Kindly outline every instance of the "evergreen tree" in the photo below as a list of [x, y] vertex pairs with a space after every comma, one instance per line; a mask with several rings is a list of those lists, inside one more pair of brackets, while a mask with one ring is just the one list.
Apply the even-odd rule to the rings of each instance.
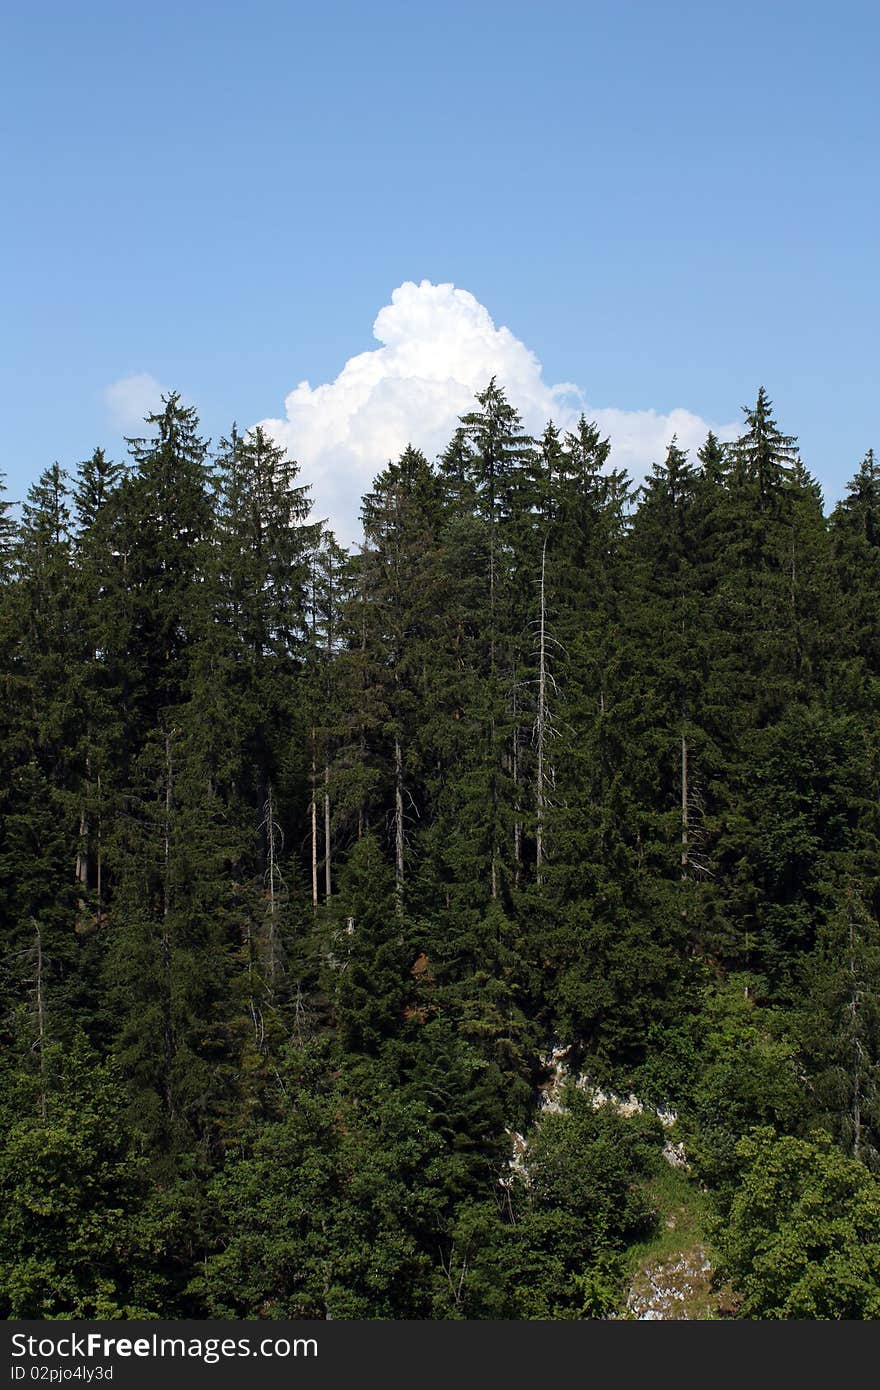
[[814, 954], [804, 970], [806, 1000], [800, 1030], [819, 1115], [846, 1153], [877, 1171], [880, 1166], [880, 927], [859, 896], [850, 889], [845, 905], [827, 921]]
[[124, 482], [119, 500], [120, 518], [116, 544], [124, 571], [125, 596], [120, 643], [127, 655], [123, 700], [130, 729], [155, 730], [167, 712], [184, 698], [201, 591], [198, 579], [204, 567], [205, 547], [211, 529], [212, 515], [206, 442], [199, 435], [195, 409], [183, 405], [177, 392], [164, 397], [162, 410], [145, 418], [154, 435], [129, 441], [135, 471]]
[[743, 407], [747, 428], [743, 434], [730, 448], [729, 461], [733, 482], [739, 486], [745, 486], [754, 492], [759, 510], [770, 508], [798, 458], [796, 437], [782, 434], [772, 413], [772, 403], [762, 385], [753, 408]]
[[[169, 394], [122, 467], [98, 447], [69, 481], [57, 463], [29, 489], [18, 524], [0, 496], [0, 917], [8, 946], [0, 967], [0, 1121], [9, 1141], [0, 1165], [0, 1312], [13, 1317], [609, 1317], [621, 1312], [634, 1243], [652, 1232], [652, 1202], [680, 1201], [695, 1222], [710, 1205], [723, 1221], [717, 1241], [746, 1317], [867, 1317], [876, 1312], [871, 1173], [879, 1165], [880, 927], [880, 471], [870, 451], [832, 516], [763, 388], [732, 445], [710, 435], [693, 459], [674, 440], [636, 491], [594, 421], [532, 437], [494, 379], [462, 419], [434, 467], [413, 445], [381, 471], [363, 502], [364, 542], [349, 556], [312, 512], [296, 463], [261, 428], [228, 434], [211, 456], [194, 411]], [[661, 1180], [654, 1104], [674, 1105], [690, 1168]], [[560, 1054], [578, 1080], [556, 1092]]]
[[84, 642], [73, 695], [78, 713], [78, 737], [76, 746], [77, 784], [72, 793], [78, 824], [75, 874], [79, 887], [79, 928], [83, 931], [102, 927], [104, 905], [108, 890], [106, 854], [107, 830], [118, 807], [118, 796], [124, 775], [123, 752], [126, 731], [122, 710], [128, 654], [120, 650], [120, 633], [125, 631], [124, 574], [119, 562], [119, 506], [124, 468], [108, 459], [100, 447], [80, 464], [73, 491], [74, 509], [78, 525], [72, 592], [78, 629]]
[[12, 514], [13, 504], [6, 496], [5, 474], [0, 470], [0, 583], [8, 583], [12, 573], [17, 529]]
[[846, 629], [851, 635], [855, 651], [862, 660], [870, 677], [876, 678], [880, 670], [880, 627], [876, 597], [880, 581], [880, 468], [873, 451], [869, 450], [853, 479], [848, 483], [846, 495], [834, 510], [830, 521], [835, 565], [843, 591], [846, 611]]
[[104, 449], [97, 447], [90, 458], [80, 464], [73, 493], [74, 509], [77, 525], [81, 533], [87, 533], [95, 527], [105, 508], [112, 498], [124, 473], [123, 466], [107, 458]]

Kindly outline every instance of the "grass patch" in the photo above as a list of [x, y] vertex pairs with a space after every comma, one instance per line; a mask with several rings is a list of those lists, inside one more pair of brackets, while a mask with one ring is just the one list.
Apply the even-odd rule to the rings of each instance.
[[701, 1243], [708, 1248], [706, 1233], [710, 1211], [708, 1195], [700, 1190], [683, 1169], [673, 1167], [663, 1161], [659, 1172], [646, 1181], [644, 1189], [649, 1201], [658, 1213], [658, 1223], [655, 1232], [645, 1240], [632, 1246], [627, 1255], [633, 1273], [646, 1258], [667, 1258], [696, 1243]]
[[714, 1320], [731, 1315], [729, 1290], [713, 1290], [711, 1281], [714, 1253], [707, 1235], [710, 1212], [709, 1198], [689, 1178], [686, 1172], [663, 1163], [659, 1172], [645, 1183], [645, 1193], [657, 1212], [657, 1226], [651, 1237], [632, 1246], [627, 1253], [628, 1291], [620, 1317], [658, 1320]]

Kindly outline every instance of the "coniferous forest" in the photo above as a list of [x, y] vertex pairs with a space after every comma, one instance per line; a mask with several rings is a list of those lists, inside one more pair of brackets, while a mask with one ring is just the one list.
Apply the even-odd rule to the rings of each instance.
[[672, 444], [640, 487], [611, 465], [610, 444], [590, 421], [528, 437], [513, 402], [491, 381], [435, 462], [411, 445], [377, 477], [362, 506], [364, 543], [347, 552], [325, 525], [293, 462], [259, 429], [207, 443], [194, 411], [172, 393], [121, 462], [99, 449], [69, 475], [56, 463], [0, 514], [0, 902], [5, 940], [0, 976], [0, 1314], [6, 1318], [601, 1318], [638, 1316], [638, 1278], [697, 1259], [704, 1302], [689, 1288], [673, 1316], [820, 1319], [880, 1318], [880, 465], [869, 451], [831, 514], [763, 388], [732, 445], [709, 436], [695, 457]]

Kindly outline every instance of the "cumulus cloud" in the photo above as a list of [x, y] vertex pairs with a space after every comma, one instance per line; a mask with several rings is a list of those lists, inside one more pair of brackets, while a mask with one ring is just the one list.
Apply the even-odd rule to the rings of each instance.
[[[571, 427], [583, 410], [612, 439], [612, 462], [640, 479], [676, 434], [682, 447], [693, 450], [701, 445], [711, 424], [683, 407], [665, 414], [649, 409], [631, 411], [591, 406], [581, 388], [571, 383], [546, 383], [540, 361], [507, 327], [495, 325], [486, 307], [465, 289], [425, 281], [400, 285], [377, 316], [372, 329], [380, 346], [349, 359], [333, 382], [314, 386], [303, 380], [285, 398], [285, 418], [263, 420], [262, 425], [301, 463], [303, 480], [312, 484], [317, 514], [328, 514], [341, 539], [350, 541], [357, 537], [360, 498], [380, 470], [410, 442], [432, 458], [448, 443], [460, 414], [472, 408], [474, 395], [495, 375], [531, 433], [540, 432], [549, 417], [562, 429]], [[732, 437], [736, 426], [715, 426], [720, 437]]]
[[115, 428], [124, 433], [138, 430], [142, 424], [146, 415], [155, 412], [160, 408], [162, 395], [166, 390], [157, 379], [148, 373], [139, 373], [123, 377], [105, 388], [103, 394], [104, 403]]

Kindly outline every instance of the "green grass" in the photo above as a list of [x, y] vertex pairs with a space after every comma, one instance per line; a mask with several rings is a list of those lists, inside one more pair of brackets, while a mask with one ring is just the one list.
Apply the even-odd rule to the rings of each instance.
[[663, 1258], [676, 1254], [690, 1242], [707, 1240], [705, 1232], [710, 1211], [708, 1195], [702, 1192], [683, 1169], [673, 1167], [664, 1162], [660, 1165], [660, 1171], [646, 1182], [644, 1189], [650, 1203], [658, 1211], [658, 1228], [651, 1237], [631, 1247], [630, 1252], [633, 1271], [644, 1258]]
[[[627, 1256], [629, 1278], [628, 1290], [639, 1302], [661, 1310], [664, 1319], [713, 1320], [731, 1315], [732, 1309], [729, 1290], [714, 1290], [711, 1285], [711, 1271], [701, 1268], [706, 1260], [714, 1265], [714, 1253], [707, 1234], [710, 1214], [710, 1200], [684, 1172], [663, 1163], [659, 1172], [645, 1184], [646, 1195], [658, 1214], [657, 1227], [651, 1237], [631, 1247]], [[666, 1296], [656, 1294], [652, 1284], [668, 1292]], [[634, 1315], [622, 1309], [621, 1317]]]

